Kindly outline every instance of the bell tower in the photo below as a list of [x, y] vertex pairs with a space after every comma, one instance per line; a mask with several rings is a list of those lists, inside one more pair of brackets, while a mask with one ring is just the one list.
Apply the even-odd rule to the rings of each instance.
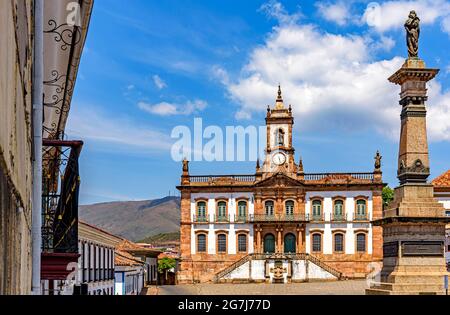
[[263, 174], [269, 174], [282, 172], [295, 177], [297, 173], [297, 166], [295, 163], [295, 150], [292, 144], [292, 133], [294, 122], [291, 105], [287, 108], [285, 107], [281, 89], [281, 85], [278, 88], [278, 93], [274, 108], [272, 109], [270, 105], [268, 106], [266, 120], [267, 139], [266, 150], [266, 155], [262, 169]]

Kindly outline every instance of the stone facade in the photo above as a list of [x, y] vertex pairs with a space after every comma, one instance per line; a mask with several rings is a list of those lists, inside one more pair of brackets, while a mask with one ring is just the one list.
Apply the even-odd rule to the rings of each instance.
[[[274, 268], [264, 263], [271, 259], [279, 262], [278, 271], [285, 277], [295, 269], [280, 266], [295, 266], [298, 272], [289, 276], [289, 280], [304, 279], [301, 275], [308, 261], [314, 261], [318, 267], [347, 278], [364, 277], [370, 272], [369, 263], [382, 261], [382, 230], [378, 227], [372, 227], [371, 221], [382, 217], [382, 174], [378, 162], [374, 172], [362, 173], [304, 174], [303, 161], [295, 163], [295, 150], [292, 145], [293, 127], [294, 121], [291, 107], [285, 108], [280, 88], [275, 106], [268, 109], [266, 120], [267, 128], [267, 153], [261, 166], [258, 160], [255, 175], [193, 176], [189, 175], [189, 163], [184, 160], [181, 184], [178, 188], [181, 192], [181, 260], [178, 275], [178, 283], [189, 283], [215, 281], [228, 278], [236, 270], [259, 264], [266, 267], [263, 277], [247, 277], [246, 281], [273, 281], [269, 271]], [[276, 259], [271, 255], [278, 255]]]
[[29, 294], [31, 290], [31, 205], [32, 183], [32, 129], [31, 122], [32, 102], [31, 98], [33, 49], [32, 42], [32, 0], [9, 0], [0, 2], [0, 148], [0, 260], [0, 294]]

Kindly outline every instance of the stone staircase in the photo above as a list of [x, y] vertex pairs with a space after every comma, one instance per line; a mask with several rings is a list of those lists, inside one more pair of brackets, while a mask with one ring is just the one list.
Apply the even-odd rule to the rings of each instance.
[[[256, 260], [262, 260], [273, 259], [273, 255], [265, 254], [250, 254], [243, 257], [229, 266], [218, 272], [214, 277], [214, 282], [217, 283], [222, 279], [231, 273], [238, 268], [251, 261]], [[337, 280], [342, 280], [342, 273], [336, 269], [328, 265], [318, 258], [312, 255], [304, 253], [299, 253], [297, 254], [290, 254], [282, 255], [286, 258], [290, 260], [297, 260], [304, 261], [312, 263], [321, 268], [325, 271], [337, 278]]]

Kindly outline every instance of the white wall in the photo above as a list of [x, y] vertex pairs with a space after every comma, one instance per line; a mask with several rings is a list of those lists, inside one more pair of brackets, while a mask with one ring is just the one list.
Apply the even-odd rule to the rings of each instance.
[[216, 208], [217, 200], [221, 200], [226, 199], [228, 203], [228, 213], [230, 217], [230, 223], [193, 224], [191, 231], [191, 254], [195, 254], [197, 249], [196, 240], [196, 231], [208, 231], [208, 254], [216, 254], [216, 231], [228, 231], [227, 254], [237, 254], [236, 241], [236, 231], [248, 231], [248, 253], [253, 253], [254, 249], [254, 240], [253, 225], [246, 223], [234, 223], [234, 218], [237, 213], [237, 201], [242, 198], [248, 198], [248, 215], [254, 214], [254, 201], [252, 193], [242, 192], [244, 193], [207, 193], [191, 194], [191, 219], [193, 219], [196, 214], [196, 200], [200, 198], [208, 199], [208, 215], [212, 223], [217, 210]]

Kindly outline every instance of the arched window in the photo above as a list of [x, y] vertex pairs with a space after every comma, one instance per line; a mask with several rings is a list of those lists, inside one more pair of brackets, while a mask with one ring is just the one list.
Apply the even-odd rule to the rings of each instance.
[[274, 202], [272, 201], [266, 201], [265, 204], [266, 215], [269, 216], [273, 216], [274, 214]]
[[275, 253], [275, 238], [273, 234], [267, 234], [264, 238], [264, 253], [270, 253], [268, 254]]
[[314, 200], [312, 203], [312, 211], [313, 219], [320, 219], [322, 216], [322, 201], [320, 200]]
[[219, 201], [217, 204], [217, 221], [220, 222], [226, 221], [227, 215], [227, 203], [224, 201]]
[[365, 217], [366, 215], [366, 200], [362, 200], [362, 199], [357, 201], [357, 206], [356, 208], [357, 216], [361, 217]]
[[277, 138], [277, 145], [280, 146], [284, 146], [285, 140], [284, 141], [285, 135], [284, 131], [281, 127], [277, 132], [276, 136]]
[[334, 236], [334, 251], [337, 252], [343, 252], [344, 250], [344, 235], [341, 233], [336, 233]]
[[227, 236], [224, 234], [219, 234], [218, 237], [217, 244], [218, 250], [216, 250], [220, 253], [226, 253], [227, 251]]
[[334, 204], [334, 216], [337, 218], [339, 218], [343, 216], [344, 212], [344, 202], [341, 200], [336, 200]]
[[285, 206], [286, 215], [289, 216], [293, 216], [294, 214], [294, 201], [286, 201]]
[[322, 235], [318, 233], [316, 233], [312, 235], [312, 251], [315, 252], [322, 252]]
[[239, 234], [238, 237], [238, 252], [243, 253], [243, 252], [247, 252], [247, 235], [245, 234]]
[[245, 201], [239, 201], [238, 204], [238, 218], [243, 219], [245, 219], [247, 215], [247, 202]]
[[366, 252], [366, 234], [364, 233], [360, 233], [358, 234], [357, 235], [357, 252], [359, 253]]
[[205, 202], [202, 201], [197, 203], [197, 216], [200, 218], [206, 218], [206, 202]]
[[204, 234], [200, 234], [198, 235], [197, 236], [197, 252], [202, 253], [206, 252], [206, 235]]

